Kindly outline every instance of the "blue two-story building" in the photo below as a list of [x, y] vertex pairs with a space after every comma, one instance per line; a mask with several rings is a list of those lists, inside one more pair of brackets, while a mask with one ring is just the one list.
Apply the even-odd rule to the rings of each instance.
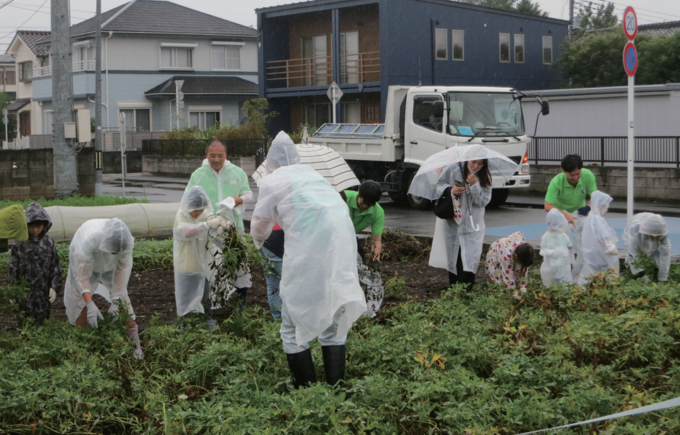
[[300, 124], [319, 126], [331, 120], [332, 108], [327, 93], [330, 84], [336, 81], [344, 94], [336, 109], [338, 122], [383, 123], [389, 85], [495, 86], [512, 87], [520, 90], [556, 88], [562, 78], [550, 66], [559, 55], [559, 46], [567, 35], [568, 21], [522, 14], [446, 0], [314, 0], [287, 5], [257, 9], [259, 38], [259, 96], [269, 98], [271, 108], [281, 114], [271, 122], [271, 132], [296, 130]]

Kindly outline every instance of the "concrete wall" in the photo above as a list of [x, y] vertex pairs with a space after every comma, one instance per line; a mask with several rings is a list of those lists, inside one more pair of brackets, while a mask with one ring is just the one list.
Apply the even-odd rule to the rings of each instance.
[[[680, 200], [680, 169], [639, 168], [635, 170], [635, 197], [640, 199], [675, 200]], [[615, 167], [587, 166], [587, 169], [591, 170], [595, 176], [598, 189], [603, 191], [614, 197], [626, 198], [627, 190], [627, 172], [626, 168]], [[517, 192], [526, 192], [544, 195], [552, 178], [561, 171], [558, 165], [531, 165], [531, 186], [527, 189], [517, 190]]]
[[[0, 151], [0, 198], [10, 200], [38, 199], [42, 197], [49, 199], [55, 198], [54, 189], [53, 154], [51, 148], [41, 150], [32, 150]], [[77, 155], [78, 167], [79, 194], [85, 196], [90, 196], [94, 194], [94, 149], [86, 148]]]
[[[203, 164], [204, 157], [159, 156], [157, 155], [146, 155], [142, 157], [142, 172], [146, 175], [178, 177], [188, 177]], [[244, 170], [249, 177], [255, 172], [255, 157], [245, 157], [230, 159], [230, 162]]]
[[[121, 161], [121, 155], [119, 151], [103, 151], [103, 167], [102, 169], [104, 174], [120, 174], [122, 170]], [[126, 163], [127, 173], [138, 173], [142, 172], [142, 151], [126, 151]]]

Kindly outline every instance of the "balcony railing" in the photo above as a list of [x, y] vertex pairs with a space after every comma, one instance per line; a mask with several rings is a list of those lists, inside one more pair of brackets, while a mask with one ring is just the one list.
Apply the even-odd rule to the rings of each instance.
[[[265, 73], [266, 80], [272, 83], [273, 87], [300, 87], [329, 85], [332, 81], [333, 62], [330, 56], [323, 56], [319, 57], [291, 59], [266, 62]], [[380, 81], [380, 52], [367, 52], [365, 53], [345, 54], [340, 56], [340, 83], [344, 84]]]
[[[86, 60], [84, 61], [73, 62], [72, 67], [72, 72], [89, 71], [95, 71], [95, 60]], [[45, 67], [37, 67], [33, 68], [33, 77], [37, 77], [48, 76], [52, 74], [50, 65]]]

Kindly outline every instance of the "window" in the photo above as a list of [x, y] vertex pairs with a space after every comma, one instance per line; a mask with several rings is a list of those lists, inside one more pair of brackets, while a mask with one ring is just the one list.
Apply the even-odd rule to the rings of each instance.
[[361, 107], [360, 102], [356, 101], [354, 102], [346, 102], [341, 104], [343, 113], [343, 123], [357, 124], [361, 123]]
[[495, 137], [522, 136], [525, 132], [522, 115], [521, 103], [516, 94], [504, 93], [460, 92], [448, 92], [448, 100], [450, 104], [448, 128], [448, 134], [459, 136]]
[[327, 85], [328, 83], [330, 68], [330, 62], [327, 53], [327, 39], [325, 34], [320, 36], [302, 38], [302, 50], [303, 56], [302, 73], [304, 86], [323, 85]]
[[161, 68], [193, 69], [193, 48], [185, 47], [161, 47]]
[[544, 36], [542, 37], [543, 55], [543, 64], [551, 64], [552, 62], [552, 36]]
[[331, 103], [318, 103], [316, 104], [307, 104], [305, 107], [305, 115], [304, 122], [312, 127], [319, 127], [326, 123], [330, 123], [332, 118], [331, 111]]
[[447, 29], [441, 29], [437, 28], [439, 29], [435, 29], [435, 55], [437, 60], [447, 60], [448, 56], [447, 49]]
[[524, 46], [524, 34], [514, 34], [514, 52], [515, 60], [514, 58], [515, 63], [524, 63], [525, 59], [524, 54], [525, 53]]
[[125, 113], [126, 130], [131, 131], [139, 131], [144, 132], [151, 131], [151, 117], [150, 115], [151, 109], [129, 108], [124, 109], [119, 109], [119, 113]]
[[219, 111], [196, 112], [190, 111], [189, 114], [189, 123], [190, 127], [197, 127], [201, 130], [206, 130], [221, 122], [221, 112]]
[[452, 60], [464, 60], [464, 30], [452, 30]]
[[0, 84], [12, 85], [16, 84], [16, 76], [15, 71], [5, 71], [4, 78], [4, 80], [2, 75], [0, 75]]
[[499, 33], [499, 58], [500, 62], [510, 62], [510, 33]]
[[341, 83], [359, 83], [359, 69], [360, 65], [359, 60], [359, 37], [358, 32], [348, 32], [340, 34], [340, 49], [341, 63], [340, 67], [341, 79]]
[[441, 97], [428, 95], [428, 96], [414, 96], [413, 121], [416, 125], [432, 130], [440, 132], [442, 131], [443, 118], [443, 101]]
[[241, 50], [242, 44], [238, 43], [216, 43], [214, 42], [211, 48], [212, 60], [212, 70], [241, 70]]
[[54, 134], [53, 133], [53, 111], [51, 110], [46, 110], [45, 112], [44, 110], [43, 125], [43, 134], [48, 135]]
[[27, 82], [32, 80], [33, 70], [33, 65], [31, 61], [27, 62], [24, 62], [19, 64], [19, 81], [23, 82]]

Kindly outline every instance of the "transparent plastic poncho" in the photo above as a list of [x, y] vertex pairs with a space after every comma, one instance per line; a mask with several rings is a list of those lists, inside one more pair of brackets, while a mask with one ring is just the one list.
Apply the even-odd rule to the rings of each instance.
[[[367, 309], [366, 301], [358, 279], [356, 254], [357, 244], [354, 230], [346, 204], [328, 182], [310, 167], [302, 165], [281, 166], [261, 180], [259, 196], [251, 222], [251, 234], [256, 243], [262, 243], [269, 235], [275, 222], [281, 226], [285, 233], [285, 249], [280, 287], [280, 294], [296, 330], [296, 343], [301, 346], [316, 337], [333, 323], [334, 314], [342, 307], [344, 312], [337, 321], [337, 336], [345, 335], [352, 325]], [[295, 161], [284, 153], [270, 160], [282, 162]]]
[[568, 222], [564, 215], [558, 210], [553, 208], [548, 213], [546, 217], [546, 223], [549, 230], [541, 236], [540, 248], [541, 246], [540, 254], [543, 258], [543, 262], [540, 268], [541, 276], [544, 285], [549, 286], [556, 283], [565, 282], [572, 282], [570, 249], [573, 244], [566, 232], [568, 226]]
[[604, 217], [613, 198], [606, 193], [599, 191], [594, 191], [591, 200], [591, 211], [584, 224], [581, 242], [581, 251], [583, 256], [584, 264], [578, 283], [583, 284], [587, 278], [596, 273], [612, 270], [618, 275], [619, 269], [619, 260], [616, 247], [616, 243], [618, 239], [614, 231], [607, 223]]
[[[206, 221], [208, 217], [213, 214], [213, 209], [209, 198], [201, 186], [194, 186], [186, 190], [180, 203], [180, 208], [176, 215], [173, 230], [173, 256], [175, 283], [175, 294], [178, 317], [193, 312], [204, 313], [204, 308], [201, 302], [205, 292], [209, 291], [206, 281], [210, 276], [210, 270], [209, 265], [213, 257], [207, 247], [209, 230]], [[203, 211], [196, 219], [189, 214], [198, 210]]]
[[133, 263], [132, 254], [134, 243], [134, 239], [126, 225], [118, 219], [95, 219], [85, 222], [76, 232], [71, 243], [69, 251], [69, 268], [65, 286], [64, 301], [67, 315], [71, 324], [75, 324], [77, 318], [85, 306], [85, 302], [82, 294], [89, 289], [90, 295], [98, 294], [110, 302], [116, 299], [122, 299], [128, 306], [128, 312], [133, 316], [133, 311], [128, 296], [127, 287]]
[[638, 250], [652, 259], [659, 269], [658, 276], [658, 281], [667, 281], [670, 268], [671, 245], [667, 235], [668, 231], [666, 223], [663, 217], [657, 214], [649, 213], [639, 213], [634, 216], [630, 224], [624, 232], [622, 238], [627, 250], [627, 255], [626, 260], [632, 273], [637, 274], [643, 270], [635, 265]]

